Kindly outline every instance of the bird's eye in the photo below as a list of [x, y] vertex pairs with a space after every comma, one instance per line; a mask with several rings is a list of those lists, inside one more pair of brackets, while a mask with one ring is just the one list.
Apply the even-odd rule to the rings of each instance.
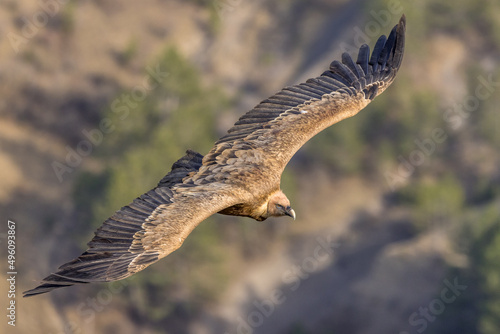
[[284, 207], [282, 205], [278, 204], [276, 204], [276, 208], [280, 210], [284, 210]]

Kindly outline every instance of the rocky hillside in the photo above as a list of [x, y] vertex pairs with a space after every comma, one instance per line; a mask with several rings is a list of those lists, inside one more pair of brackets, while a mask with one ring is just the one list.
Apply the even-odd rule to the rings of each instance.
[[[0, 3], [0, 78], [0, 211], [4, 221], [0, 233], [2, 304], [8, 305], [7, 219], [16, 222], [16, 327], [1, 321], [2, 333], [385, 333], [498, 333], [498, 320], [499, 264], [500, 145], [498, 109], [500, 78], [500, 6], [489, 0], [448, 3], [439, 0], [411, 1], [242, 1], [238, 0], [194, 1], [6, 1]], [[404, 12], [408, 18], [407, 49], [403, 65], [394, 85], [355, 118], [342, 122], [314, 138], [293, 159], [283, 177], [282, 186], [291, 199], [298, 217], [295, 223], [281, 218], [260, 223], [229, 217], [213, 217], [198, 227], [181, 249], [138, 275], [116, 283], [74, 287], [23, 300], [20, 292], [31, 288], [59, 265], [79, 255], [101, 221], [156, 183], [187, 147], [206, 153], [214, 141], [245, 111], [283, 87], [319, 74], [345, 50], [352, 54], [363, 42], [373, 46], [379, 34], [388, 33]]]

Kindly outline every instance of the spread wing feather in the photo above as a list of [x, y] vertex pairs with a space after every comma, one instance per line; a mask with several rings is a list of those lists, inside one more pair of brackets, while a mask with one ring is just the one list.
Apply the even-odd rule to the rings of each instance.
[[[127, 277], [143, 269], [178, 248], [185, 238], [198, 223], [225, 207], [234, 204], [230, 196], [225, 196], [224, 191], [220, 191], [217, 195], [213, 195], [214, 190], [209, 186], [191, 191], [191, 187], [183, 186], [183, 180], [189, 179], [190, 175], [197, 172], [200, 167], [203, 156], [192, 151], [188, 151], [186, 155], [174, 164], [171, 171], [159, 182], [158, 186], [137, 198], [133, 202], [119, 210], [106, 220], [96, 232], [94, 237], [88, 244], [89, 249], [77, 258], [61, 266], [58, 271], [43, 279], [39, 286], [24, 293], [26, 297], [50, 291], [54, 289], [80, 283], [111, 281]], [[186, 215], [186, 211], [193, 211], [191, 207], [197, 207], [196, 215]], [[168, 214], [169, 209], [177, 209], [175, 215]]]
[[404, 14], [399, 23], [392, 30], [389, 37], [381, 36], [377, 41], [370, 56], [370, 49], [366, 44], [360, 47], [356, 63], [347, 52], [342, 55], [341, 62], [333, 60], [329, 69], [320, 76], [295, 86], [287, 87], [268, 99], [264, 100], [238, 120], [228, 133], [217, 141], [215, 147], [204, 157], [203, 164], [208, 165], [219, 163], [221, 154], [227, 154], [242, 142], [251, 144], [252, 149], [266, 153], [259, 155], [263, 158], [259, 163], [268, 171], [269, 175], [262, 174], [262, 178], [279, 177], [290, 158], [310, 138], [325, 128], [341, 120], [356, 114], [392, 83], [401, 64], [404, 50], [405, 20]]

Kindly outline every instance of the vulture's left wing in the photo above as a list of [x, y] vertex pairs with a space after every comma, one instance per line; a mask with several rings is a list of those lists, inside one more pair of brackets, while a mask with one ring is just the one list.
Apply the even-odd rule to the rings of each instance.
[[[219, 139], [215, 146], [204, 158], [204, 165], [219, 164], [222, 156], [242, 155], [242, 147], [249, 151], [254, 151], [261, 160], [254, 163], [261, 166], [260, 170], [267, 171], [268, 175], [263, 174], [263, 179], [280, 177], [283, 170], [290, 159], [301, 146], [316, 134], [331, 125], [356, 114], [387, 88], [395, 78], [403, 58], [405, 35], [405, 16], [403, 15], [388, 37], [380, 36], [370, 57], [370, 48], [366, 45], [361, 46], [356, 62], [346, 52], [342, 56], [342, 62], [333, 61], [328, 70], [318, 77], [301, 84], [285, 88], [273, 96], [263, 101], [239, 119], [226, 135]], [[248, 182], [260, 182], [250, 175]]]

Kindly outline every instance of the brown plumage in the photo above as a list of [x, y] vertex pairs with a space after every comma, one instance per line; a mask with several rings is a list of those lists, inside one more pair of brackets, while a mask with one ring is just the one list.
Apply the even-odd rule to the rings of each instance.
[[61, 266], [57, 272], [46, 277], [38, 287], [25, 292], [25, 296], [31, 296], [78, 283], [111, 281], [125, 278], [143, 269], [179, 248], [185, 239], [198, 224], [215, 213], [249, 217], [261, 221], [271, 216], [295, 216], [289, 201], [280, 189], [280, 179], [285, 166], [298, 149], [314, 135], [333, 124], [356, 114], [392, 83], [401, 64], [404, 49], [405, 21], [404, 15], [388, 37], [380, 36], [371, 55], [367, 45], [361, 46], [356, 62], [346, 52], [342, 56], [342, 62], [334, 61], [322, 75], [301, 84], [285, 88], [273, 96], [263, 101], [239, 119], [226, 135], [217, 141], [211, 151], [204, 157], [198, 153], [191, 151], [173, 165], [172, 169], [159, 183], [157, 187], [147, 192], [116, 212], [104, 222], [88, 245], [87, 251], [77, 258]]

